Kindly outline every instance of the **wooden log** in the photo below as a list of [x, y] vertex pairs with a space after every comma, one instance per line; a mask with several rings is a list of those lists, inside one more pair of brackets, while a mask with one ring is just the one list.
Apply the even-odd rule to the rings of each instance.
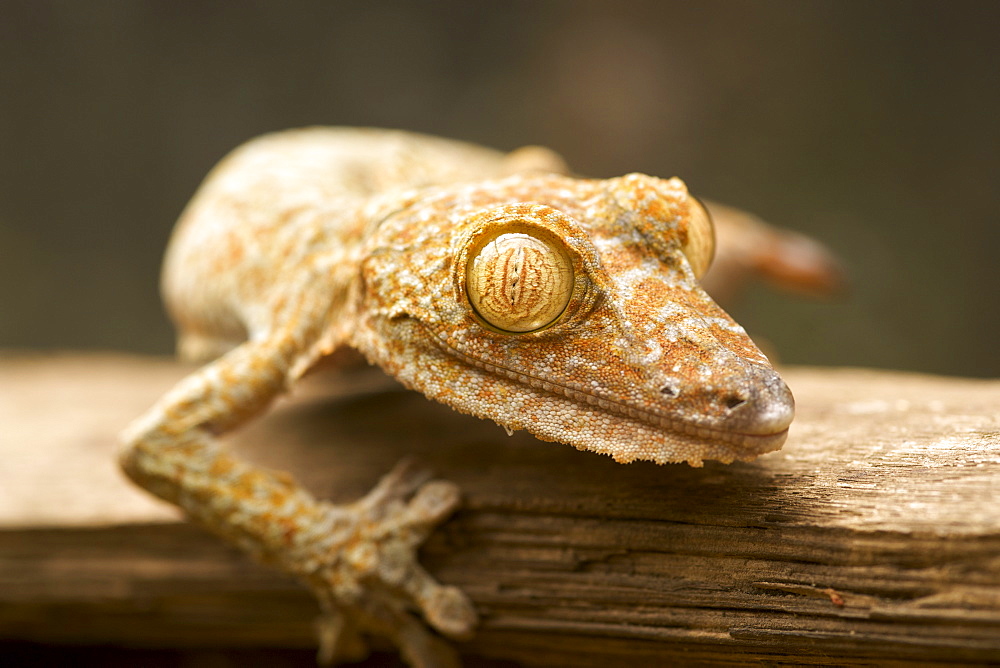
[[[626, 465], [519, 433], [510, 438], [498, 426], [452, 412], [371, 372], [308, 379], [294, 397], [232, 438], [231, 444], [256, 462], [291, 471], [319, 496], [346, 501], [363, 493], [400, 458], [413, 454], [464, 489], [464, 508], [431, 537], [423, 560], [441, 581], [465, 588], [483, 616], [478, 635], [460, 648], [468, 655], [516, 660], [526, 666], [604, 666], [624, 663], [790, 661], [799, 664], [982, 664], [1000, 661], [1000, 383], [865, 370], [792, 368], [783, 372], [798, 399], [798, 415], [785, 448], [752, 464], [660, 467], [644, 463]], [[248, 560], [128, 484], [113, 465], [116, 433], [190, 369], [167, 360], [113, 355], [6, 356], [0, 362], [0, 639], [58, 643], [108, 643], [166, 647], [309, 647], [316, 605], [293, 580]]]

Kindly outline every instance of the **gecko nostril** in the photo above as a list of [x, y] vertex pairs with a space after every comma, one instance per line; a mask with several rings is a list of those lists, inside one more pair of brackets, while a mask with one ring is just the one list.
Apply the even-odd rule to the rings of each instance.
[[727, 397], [725, 401], [725, 404], [728, 410], [732, 411], [743, 405], [747, 403], [747, 401], [744, 397], [734, 394]]
[[672, 398], [678, 396], [678, 390], [672, 385], [665, 385], [660, 388], [660, 393], [668, 397]]

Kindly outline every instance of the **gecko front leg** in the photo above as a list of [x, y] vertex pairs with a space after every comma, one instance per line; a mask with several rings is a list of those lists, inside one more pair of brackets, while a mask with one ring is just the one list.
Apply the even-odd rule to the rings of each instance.
[[248, 342], [183, 380], [125, 433], [121, 465], [137, 484], [184, 509], [189, 516], [268, 563], [274, 563], [307, 583], [317, 596], [323, 610], [320, 657], [324, 661], [357, 657], [364, 652], [361, 633], [388, 635], [413, 666], [438, 666], [455, 664], [454, 650], [428, 632], [410, 611], [418, 610], [434, 628], [455, 639], [467, 636], [477, 620], [471, 604], [460, 589], [438, 585], [416, 562], [415, 550], [435, 526], [456, 508], [459, 491], [452, 483], [434, 481], [412, 464], [400, 465], [362, 499], [350, 505], [335, 505], [314, 499], [287, 474], [265, 470], [238, 459], [221, 446], [217, 438], [264, 410], [288, 383], [302, 340], [295, 332], [285, 332], [265, 340]]

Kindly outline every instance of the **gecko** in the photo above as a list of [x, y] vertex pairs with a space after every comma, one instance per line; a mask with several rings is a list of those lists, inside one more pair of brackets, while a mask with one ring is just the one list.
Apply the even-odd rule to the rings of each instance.
[[623, 462], [746, 462], [782, 446], [795, 410], [792, 393], [744, 330], [713, 302], [698, 282], [711, 263], [715, 239], [711, 217], [682, 181], [634, 173], [611, 179], [576, 178], [552, 150], [530, 146], [507, 153], [451, 140], [392, 130], [318, 127], [271, 133], [240, 146], [212, 170], [178, 220], [164, 260], [161, 292], [178, 331], [180, 356], [205, 362], [125, 430], [119, 458], [123, 470], [135, 483], [246, 551], [295, 575], [314, 592], [321, 607], [320, 660], [329, 661], [364, 656], [366, 635], [386, 635], [412, 666], [456, 665], [457, 655], [444, 638], [468, 639], [478, 621], [472, 602], [460, 589], [438, 583], [419, 565], [414, 553], [426, 536], [459, 506], [459, 489], [411, 463], [402, 463], [353, 504], [335, 505], [315, 498], [289, 475], [256, 467], [225, 449], [222, 437], [263, 412], [311, 368], [351, 348], [404, 384], [459, 411]]

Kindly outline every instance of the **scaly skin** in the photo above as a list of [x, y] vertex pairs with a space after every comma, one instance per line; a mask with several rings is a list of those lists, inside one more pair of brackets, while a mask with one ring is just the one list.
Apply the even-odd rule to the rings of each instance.
[[[235, 151], [211, 174], [180, 220], [164, 265], [164, 294], [181, 334], [179, 348], [186, 357], [219, 358], [185, 379], [124, 435], [123, 468], [140, 486], [182, 507], [190, 516], [258, 556], [302, 578], [316, 593], [326, 614], [321, 653], [330, 660], [359, 654], [359, 633], [382, 633], [393, 639], [411, 664], [435, 666], [455, 661], [450, 649], [409, 614], [414, 607], [438, 630], [451, 637], [467, 637], [477, 618], [461, 591], [435, 583], [415, 561], [414, 551], [429, 531], [456, 507], [459, 493], [449, 482], [428, 481], [411, 465], [397, 470], [366, 498], [347, 507], [317, 501], [287, 476], [254, 468], [229, 455], [216, 438], [265, 410], [274, 398], [318, 361], [345, 346], [355, 348], [403, 383], [458, 410], [625, 462], [641, 459], [659, 462], [747, 461], [781, 446], [794, 411], [790, 392], [749, 338], [702, 290], [693, 271], [707, 264], [705, 223], [699, 228], [698, 205], [681, 182], [634, 174], [606, 181], [569, 178], [557, 155], [532, 147], [506, 155], [469, 145], [399, 132], [319, 128], [267, 135]], [[470, 305], [467, 266], [504, 231], [537, 237], [535, 245], [503, 255], [494, 281], [501, 309], [533, 308], [561, 298], [550, 322], [518, 334]], [[569, 283], [545, 283], [554, 270]]]

